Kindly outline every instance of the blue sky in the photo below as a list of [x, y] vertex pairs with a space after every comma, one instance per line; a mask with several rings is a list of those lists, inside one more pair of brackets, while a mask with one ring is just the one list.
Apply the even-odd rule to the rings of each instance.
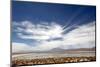
[[[61, 4], [52, 4], [48, 3], [32, 2], [14, 1], [12, 1], [12, 43], [16, 44], [17, 42], [17, 46], [22, 44], [29, 46], [35, 47], [37, 49], [41, 48], [41, 45], [38, 44], [42, 44], [48, 44], [48, 46], [52, 48], [49, 49], [51, 49], [60, 47], [63, 48], [60, 44], [58, 47], [58, 45], [54, 47], [50, 46], [49, 45], [50, 44], [51, 45], [53, 43], [59, 43], [59, 40], [61, 43], [68, 42], [63, 39], [66, 39], [65, 36], [68, 37], [69, 34], [70, 38], [71, 38], [71, 35], [76, 36], [75, 33], [80, 34], [79, 30], [80, 31], [81, 28], [84, 32], [87, 32], [84, 36], [88, 34], [88, 31], [91, 35], [91, 29], [93, 34], [94, 32], [96, 19], [96, 7], [94, 6], [79, 5]], [[75, 45], [71, 44], [72, 45], [68, 44], [68, 47], [65, 45], [66, 44], [62, 45], [67, 47], [65, 49], [69, 47], [73, 45], [75, 48]], [[89, 37], [87, 35], [86, 38], [90, 38], [88, 39], [92, 40], [90, 39], [93, 35], [93, 38], [95, 34], [94, 34]], [[73, 42], [77, 41], [73, 38], [73, 40], [71, 39], [70, 41], [72, 40], [72, 42], [75, 41]], [[44, 49], [45, 51], [47, 47], [43, 47], [44, 45], [43, 46], [42, 46]], [[93, 43], [94, 46], [94, 38], [93, 41], [91, 41], [91, 43]], [[89, 42], [85, 41], [90, 44], [90, 40]], [[14, 46], [14, 48], [18, 48], [16, 47]], [[82, 38], [83, 40], [85, 39], [83, 38]], [[80, 44], [82, 43], [77, 43]], [[23, 47], [24, 48], [27, 46]], [[88, 29], [89, 26], [89, 30]], [[39, 33], [40, 31], [40, 35]], [[87, 45], [86, 47], [88, 47]], [[62, 41], [63, 40], [65, 41]], [[38, 45], [38, 48], [37, 46]]]
[[[13, 8], [12, 11], [13, 19], [11, 20], [16, 21], [23, 21], [25, 20], [36, 21], [40, 22], [38, 21], [49, 21], [47, 22], [55, 21], [59, 23], [62, 22], [61, 24], [66, 24], [67, 21], [75, 15], [75, 16], [71, 22], [72, 23], [76, 23], [76, 21], [78, 21], [77, 23], [79, 23], [79, 17], [81, 21], [82, 24], [82, 22], [85, 23], [82, 21], [90, 22], [95, 20], [95, 6], [91, 6], [90, 8], [90, 6], [86, 6], [72, 5], [55, 4], [44, 3], [32, 2], [23, 2], [15, 1], [11, 4], [13, 5], [12, 8]], [[83, 18], [86, 17], [88, 18]]]

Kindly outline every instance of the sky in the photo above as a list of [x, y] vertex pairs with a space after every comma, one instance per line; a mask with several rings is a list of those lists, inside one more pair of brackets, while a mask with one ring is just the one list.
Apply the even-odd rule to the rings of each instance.
[[56, 48], [65, 49], [69, 49], [86, 48], [90, 48], [95, 47], [95, 32], [96, 14], [96, 7], [94, 6], [80, 5], [64, 4], [46, 3], [34, 2], [12, 1], [12, 51], [13, 53], [20, 52], [40, 51], [48, 51]]

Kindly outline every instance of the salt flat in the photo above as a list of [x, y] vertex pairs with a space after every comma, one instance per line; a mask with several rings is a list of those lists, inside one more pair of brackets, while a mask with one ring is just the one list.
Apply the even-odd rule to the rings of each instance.
[[33, 59], [46, 58], [50, 58], [63, 57], [84, 57], [95, 56], [95, 52], [93, 51], [90, 52], [89, 50], [89, 52], [85, 51], [87, 52], [83, 52], [79, 51], [81, 52], [77, 52], [73, 53], [75, 52], [70, 53], [72, 52], [66, 53], [32, 53], [22, 54], [18, 54], [12, 55], [12, 60], [21, 59]]

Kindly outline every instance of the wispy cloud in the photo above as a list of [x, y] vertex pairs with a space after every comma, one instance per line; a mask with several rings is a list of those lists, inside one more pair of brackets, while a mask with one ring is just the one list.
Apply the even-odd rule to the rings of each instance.
[[[30, 46], [29, 44], [23, 43], [17, 43], [13, 42], [12, 45], [13, 52], [31, 51], [45, 51], [50, 50], [56, 48], [68, 49], [81, 48], [90, 48], [95, 46], [95, 22], [93, 22], [86, 24], [78, 26], [75, 26], [75, 25], [65, 28], [61, 25], [56, 23], [57, 22], [47, 23], [48, 22], [44, 23], [43, 22], [39, 24], [33, 24], [32, 22], [28, 21], [24, 21], [20, 23], [20, 24], [16, 22], [12, 22], [15, 24], [13, 24], [15, 28], [14, 27], [14, 32], [16, 32], [16, 34], [17, 34], [19, 38], [23, 39], [27, 39], [28, 41], [28, 39], [37, 40], [35, 41], [39, 43], [35, 46]], [[74, 29], [68, 32], [65, 32], [68, 30], [70, 30], [68, 29], [73, 27], [75, 27]]]
[[[54, 22], [53, 22], [50, 24], [46, 23], [38, 24], [32, 24], [32, 23], [28, 21], [25, 21], [21, 22], [21, 24], [14, 23], [14, 25], [18, 26], [15, 30], [20, 38], [24, 39], [28, 39], [41, 40], [47, 40], [51, 38], [55, 38], [62, 37], [63, 29], [61, 25], [57, 24]], [[27, 35], [25, 35], [26, 33]], [[24, 35], [24, 33], [25, 33], [25, 34]], [[29, 34], [30, 35], [28, 35], [28, 34]]]

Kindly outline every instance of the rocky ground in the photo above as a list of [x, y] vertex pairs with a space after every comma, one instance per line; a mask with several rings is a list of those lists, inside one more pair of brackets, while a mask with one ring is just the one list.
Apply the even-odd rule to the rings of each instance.
[[42, 58], [36, 59], [38, 58], [34, 59], [16, 59], [12, 60], [12, 67], [21, 66], [26, 66], [29, 65], [27, 66], [31, 65], [29, 66], [34, 65], [47, 64], [55, 64], [68, 63], [72, 63], [81, 62], [85, 62], [96, 61], [96, 57], [95, 56], [92, 56], [88, 57], [56, 57], [52, 58], [54, 57], [50, 58]]

